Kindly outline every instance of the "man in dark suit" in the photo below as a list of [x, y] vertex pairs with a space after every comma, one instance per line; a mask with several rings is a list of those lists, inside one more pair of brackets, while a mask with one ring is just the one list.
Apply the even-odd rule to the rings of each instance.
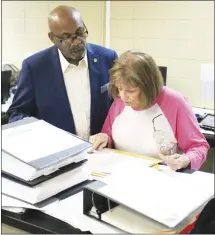
[[80, 136], [87, 139], [92, 135], [100, 132], [108, 111], [111, 104], [111, 100], [107, 91], [109, 80], [108, 70], [112, 67], [113, 63], [117, 56], [115, 51], [93, 44], [86, 43], [86, 39], [88, 35], [88, 31], [79, 12], [74, 8], [66, 6], [59, 6], [50, 13], [48, 20], [50, 30], [49, 35], [50, 40], [54, 43], [54, 46], [39, 52], [28, 58], [23, 61], [22, 68], [20, 73], [16, 92], [14, 96], [13, 102], [8, 111], [10, 115], [9, 123], [26, 117], [32, 116], [46, 121], [62, 129]]

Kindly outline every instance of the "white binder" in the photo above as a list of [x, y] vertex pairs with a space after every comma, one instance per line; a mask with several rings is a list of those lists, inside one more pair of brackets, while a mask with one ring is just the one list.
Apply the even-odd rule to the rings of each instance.
[[90, 147], [90, 143], [83, 140], [78, 137], [56, 127], [42, 120], [31, 117], [13, 123], [7, 124], [2, 126], [2, 171], [27, 181], [33, 180], [43, 175], [49, 174], [68, 164], [81, 161], [86, 158], [86, 154], [80, 154]]

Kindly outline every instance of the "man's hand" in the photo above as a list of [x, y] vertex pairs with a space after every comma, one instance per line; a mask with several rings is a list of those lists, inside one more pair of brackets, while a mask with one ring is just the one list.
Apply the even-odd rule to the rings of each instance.
[[104, 133], [100, 133], [95, 135], [90, 136], [89, 141], [89, 142], [93, 144], [93, 145], [90, 151], [98, 150], [102, 150], [103, 148], [107, 146], [108, 142], [108, 135]]
[[178, 170], [184, 168], [185, 168], [190, 164], [190, 160], [189, 157], [184, 154], [177, 154], [166, 156], [162, 154], [159, 154], [159, 157], [173, 170]]

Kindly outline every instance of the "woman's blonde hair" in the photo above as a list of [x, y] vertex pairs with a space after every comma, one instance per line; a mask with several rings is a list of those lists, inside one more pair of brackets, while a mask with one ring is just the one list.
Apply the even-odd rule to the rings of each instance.
[[119, 81], [123, 81], [127, 82], [136, 87], [139, 87], [142, 93], [141, 96], [141, 103], [143, 107], [150, 106], [156, 99], [163, 86], [163, 79], [159, 69], [151, 56], [147, 54], [141, 52], [131, 51], [129, 50], [122, 54], [115, 62], [113, 66], [109, 71], [110, 77], [109, 91], [110, 95], [114, 98], [118, 96], [119, 94], [116, 84]]

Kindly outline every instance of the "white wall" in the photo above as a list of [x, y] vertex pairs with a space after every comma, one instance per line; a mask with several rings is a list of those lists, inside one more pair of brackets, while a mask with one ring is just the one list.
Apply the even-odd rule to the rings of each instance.
[[156, 61], [158, 65], [163, 65], [168, 67], [168, 76], [167, 85], [183, 93], [188, 99], [191, 104], [198, 107], [203, 107], [214, 108], [214, 102], [206, 102], [201, 99], [200, 63], [214, 63], [214, 1], [128, 1], [124, 2], [120, 1], [111, 1], [111, 33], [110, 46], [120, 53], [128, 49], [137, 49], [152, 55]]
[[88, 41], [98, 44], [104, 45], [105, 33], [105, 1], [2, 1], [2, 46], [2, 58], [3, 62], [10, 62], [15, 64], [20, 68], [23, 58], [30, 52], [34, 52], [48, 47], [52, 45], [48, 37], [48, 26], [47, 19], [49, 12], [59, 5], [70, 5], [76, 8], [80, 11], [88, 29], [89, 33]]
[[[193, 106], [210, 108], [214, 108], [214, 102], [207, 102], [201, 99], [200, 67], [201, 63], [214, 63], [214, 1], [110, 1], [110, 47], [116, 50], [119, 54], [128, 49], [138, 49], [152, 55], [155, 59], [158, 65], [163, 65], [168, 67], [168, 76], [167, 85], [183, 93], [188, 99]], [[47, 35], [48, 31], [47, 22], [47, 16], [52, 9], [59, 5], [70, 5], [75, 7], [80, 11], [89, 30], [89, 36], [88, 41], [101, 45], [108, 43], [105, 32], [106, 18], [106, 1], [101, 1], [2, 1], [2, 58], [3, 62], [10, 62], [20, 67], [23, 59], [28, 53], [40, 50], [51, 45]]]

